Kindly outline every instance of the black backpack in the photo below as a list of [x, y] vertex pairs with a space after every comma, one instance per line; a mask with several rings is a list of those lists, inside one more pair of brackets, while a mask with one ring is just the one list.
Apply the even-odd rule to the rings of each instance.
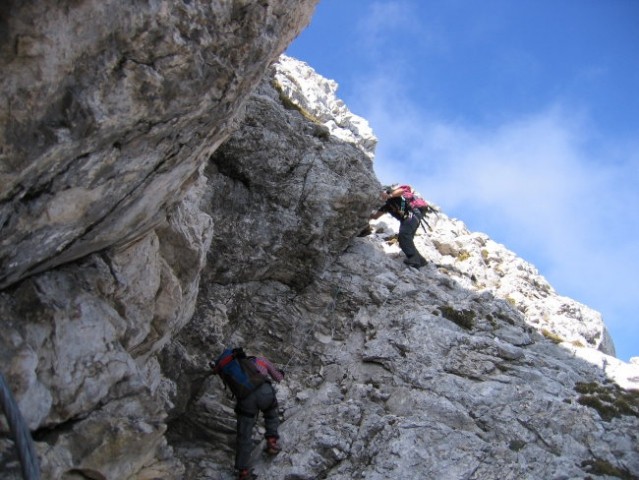
[[260, 372], [251, 358], [247, 357], [242, 348], [225, 349], [215, 362], [214, 373], [218, 374], [222, 379], [224, 383], [238, 399], [243, 399], [267, 381], [266, 377]]

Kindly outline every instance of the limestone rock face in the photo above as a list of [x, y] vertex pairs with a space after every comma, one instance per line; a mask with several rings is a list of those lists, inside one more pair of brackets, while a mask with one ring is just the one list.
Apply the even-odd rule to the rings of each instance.
[[[166, 421], [175, 384], [163, 375], [156, 355], [194, 314], [201, 272], [212, 241], [213, 219], [199, 207], [206, 187], [201, 173], [211, 153], [228, 137], [242, 106], [271, 64], [308, 22], [317, 1], [208, 2], [194, 0], [181, 2], [5, 2], [0, 11], [0, 136], [0, 362], [28, 426], [33, 430], [44, 479], [104, 478], [182, 478], [184, 468], [165, 441]], [[0, 444], [2, 478], [20, 478], [20, 469], [3, 422]]]
[[[216, 295], [209, 294], [192, 328], [205, 336], [203, 342], [181, 334], [171, 359], [188, 358], [191, 372], [224, 340], [270, 356], [286, 373], [285, 381], [277, 386], [283, 422], [280, 430], [283, 452], [271, 461], [259, 454], [264, 442], [256, 430], [255, 469], [261, 478], [387, 479], [392, 478], [458, 479], [585, 478], [604, 466], [622, 478], [635, 478], [639, 468], [636, 435], [639, 413], [636, 396], [610, 383], [601, 369], [549, 340], [528, 325], [518, 308], [488, 292], [468, 290], [432, 263], [418, 272], [404, 266], [399, 255], [385, 252], [383, 239], [372, 237], [355, 239], [347, 251], [312, 284], [299, 293], [279, 283], [244, 283], [226, 286]], [[183, 417], [175, 421], [173, 428], [189, 429], [193, 439], [174, 444], [187, 465], [187, 478], [231, 478], [233, 430], [232, 402], [218, 379], [208, 377], [198, 384], [199, 389]], [[633, 404], [625, 413], [609, 411], [596, 401]], [[251, 306], [238, 323], [233, 314], [239, 303]]]
[[[34, 433], [44, 479], [68, 479], [81, 474], [89, 478], [143, 478], [148, 468], [166, 473], [149, 478], [181, 478], [182, 464], [173, 458], [165, 438], [168, 396], [172, 386], [164, 380], [156, 355], [177, 331], [185, 325], [192, 315], [198, 291], [199, 276], [211, 239], [211, 219], [192, 204], [197, 189], [194, 185], [190, 195], [167, 211], [168, 220], [160, 227], [128, 245], [110, 248], [21, 281], [0, 293], [0, 313], [2, 320], [0, 351], [3, 367], [25, 420]], [[5, 439], [0, 448], [6, 454], [12, 450]]]
[[229, 134], [229, 126], [243, 101], [271, 63], [309, 21], [317, 0], [217, 1], [182, 1], [124, 2], [111, 0], [103, 1], [23, 2], [11, 1], [2, 7], [0, 49], [0, 90], [3, 96], [0, 105], [0, 229], [0, 287], [8, 286], [29, 275], [139, 237], [162, 222], [165, 211], [185, 193], [203, 162]]
[[355, 145], [367, 154], [370, 158], [374, 157], [375, 148], [377, 140], [366, 120], [352, 113], [344, 103], [337, 96], [338, 83], [333, 80], [327, 79], [319, 75], [306, 63], [282, 55], [279, 60], [279, 67], [275, 74], [275, 83], [285, 99], [318, 123], [323, 124], [331, 135]]
[[[560, 295], [537, 270], [534, 266], [518, 257], [504, 246], [493, 241], [485, 234], [469, 231], [461, 221], [449, 218], [441, 212], [428, 218], [430, 229], [426, 235], [420, 228], [416, 243], [441, 271], [469, 290], [490, 293], [514, 306], [523, 315], [525, 322], [547, 338], [603, 369], [610, 378], [625, 388], [639, 388], [639, 372], [634, 367], [615, 358], [615, 347], [600, 313], [570, 298]], [[381, 220], [375, 227], [384, 238], [395, 234], [397, 225], [390, 221]]]
[[[206, 364], [225, 346], [242, 344], [248, 352], [265, 354], [287, 373], [278, 388], [283, 452], [271, 461], [260, 456], [261, 430], [256, 430], [255, 470], [264, 478], [289, 479], [580, 479], [605, 474], [614, 479], [639, 477], [637, 384], [639, 364], [618, 362], [599, 314], [556, 294], [530, 264], [443, 214], [429, 218], [433, 230], [419, 235], [416, 243], [430, 264], [419, 271], [406, 268], [394, 238], [397, 224], [385, 218], [373, 223], [373, 234], [360, 238], [380, 189], [371, 163], [376, 140], [366, 122], [336, 98], [336, 83], [320, 77], [306, 64], [278, 55], [309, 19], [316, 1], [150, 2], [9, 2], [0, 17], [2, 76], [0, 175], [0, 364], [33, 435], [44, 479], [233, 480], [234, 403]], [[22, 478], [13, 443], [1, 422], [0, 471], [9, 480]]]
[[[393, 220], [383, 219], [375, 224], [375, 234], [355, 240], [313, 283], [300, 290], [278, 281], [205, 284], [194, 319], [165, 351], [164, 364], [181, 366], [167, 373], [180, 379], [181, 390], [198, 392], [183, 404], [185, 412], [171, 422], [176, 451], [185, 464], [188, 479], [232, 478], [234, 404], [218, 379], [207, 376], [204, 362], [225, 345], [244, 345], [249, 352], [266, 354], [286, 372], [285, 380], [277, 388], [283, 421], [280, 431], [284, 451], [273, 460], [263, 459], [261, 431], [255, 431], [255, 471], [265, 478], [387, 479], [391, 478], [512, 479], [584, 478], [604, 468], [622, 478], [634, 478], [639, 470], [639, 453], [636, 449], [636, 429], [639, 425], [637, 391], [625, 390], [613, 383], [602, 368], [575, 355], [575, 349], [598, 351], [592, 348], [557, 343], [536, 329], [520, 307], [485, 288], [464, 285], [464, 274], [451, 263], [447, 264], [433, 244], [459, 223], [441, 213], [428, 235], [420, 233], [417, 244], [430, 263], [419, 271], [406, 267], [393, 235]], [[634, 365], [634, 379], [625, 383], [636, 390], [639, 370]]]
[[333, 135], [316, 118], [308, 119], [303, 109], [294, 108], [280, 99], [284, 94], [277, 79], [291, 73], [291, 66], [302, 63], [283, 56], [248, 102], [242, 126], [215, 152], [205, 170], [210, 186], [210, 195], [203, 204], [203, 209], [215, 219], [215, 232], [209, 257], [207, 273], [213, 283], [236, 283], [240, 281], [276, 280], [300, 289], [308, 284], [349, 245], [351, 238], [365, 227], [379, 188], [369, 156], [359, 148], [361, 137], [352, 135], [352, 142], [345, 142]]

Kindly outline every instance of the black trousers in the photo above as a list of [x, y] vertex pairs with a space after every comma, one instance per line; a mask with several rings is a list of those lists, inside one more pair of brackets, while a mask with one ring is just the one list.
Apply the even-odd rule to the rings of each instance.
[[398, 240], [400, 248], [409, 259], [416, 256], [419, 260], [421, 257], [414, 244], [414, 237], [422, 219], [421, 212], [418, 211], [413, 213], [406, 219], [400, 221]]
[[238, 401], [236, 406], [237, 422], [237, 430], [235, 466], [238, 469], [245, 469], [250, 468], [249, 462], [253, 447], [252, 442], [252, 432], [256, 422], [259, 411], [263, 413], [266, 432], [264, 437], [274, 437], [279, 438], [278, 431], [279, 424], [278, 405], [274, 388], [270, 383], [266, 382], [259, 387], [245, 398]]

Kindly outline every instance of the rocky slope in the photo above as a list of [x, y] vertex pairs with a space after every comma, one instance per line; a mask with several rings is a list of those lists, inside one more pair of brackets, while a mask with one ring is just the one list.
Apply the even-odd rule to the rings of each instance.
[[[308, 66], [285, 57], [267, 67], [310, 18], [315, 1], [203, 2], [128, 4], [117, 2], [59, 2], [56, 6], [10, 3], [2, 12], [2, 132], [0, 206], [0, 353], [5, 373], [34, 436], [44, 479], [232, 479], [233, 402], [205, 365], [227, 343], [271, 356], [288, 374], [279, 388], [284, 452], [268, 463], [256, 450], [256, 469], [264, 478], [299, 479], [324, 478], [526, 479], [639, 478], [637, 386], [639, 367], [618, 362], [599, 314], [557, 294], [535, 270], [502, 246], [441, 213], [428, 219], [433, 229], [417, 240], [430, 265], [419, 271], [405, 268], [395, 241], [393, 220], [379, 219], [371, 235], [360, 237], [380, 188], [371, 166], [376, 140], [365, 121], [351, 113], [335, 95], [336, 83], [317, 76]], [[6, 435], [0, 438], [0, 469], [5, 479], [21, 478], [12, 442]]]
[[[420, 271], [405, 268], [396, 240], [396, 222], [388, 217], [373, 223], [373, 234], [349, 239], [326, 266], [303, 278], [280, 275], [278, 259], [262, 270], [262, 257], [283, 249], [296, 271], [308, 272], [327, 254], [321, 249], [299, 258], [288, 253], [289, 243], [308, 243], [289, 231], [289, 218], [274, 204], [266, 215], [260, 206], [241, 210], [242, 219], [213, 198], [207, 200], [210, 216], [224, 220], [214, 234], [194, 319], [164, 351], [165, 372], [178, 383], [169, 437], [187, 468], [187, 479], [231, 478], [233, 447], [233, 403], [218, 380], [209, 376], [205, 362], [226, 345], [240, 345], [273, 358], [288, 374], [278, 389], [283, 418], [282, 437], [285, 452], [268, 463], [256, 450], [256, 470], [266, 478], [304, 479], [321, 478], [531, 479], [579, 478], [606, 473], [633, 479], [639, 469], [637, 445], [637, 394], [621, 389], [638, 387], [639, 366], [626, 364], [605, 353], [615, 352], [599, 313], [557, 294], [533, 267], [482, 234], [469, 232], [462, 223], [441, 213], [429, 216], [430, 231], [418, 233], [417, 244], [430, 263]], [[317, 108], [329, 113], [337, 104], [321, 93], [326, 83], [310, 74], [307, 66], [283, 57], [274, 76], [277, 89], [290, 74], [305, 85], [287, 98], [291, 100], [310, 90], [291, 111], [288, 101], [280, 106], [276, 91], [264, 84], [247, 106], [247, 121], [213, 157], [207, 173], [213, 191], [237, 192], [237, 184], [253, 186], [255, 191], [281, 191], [277, 185], [265, 185], [264, 159], [308, 158], [308, 144], [328, 159], [338, 135], [311, 137], [302, 149], [296, 139], [299, 131], [319, 132]], [[338, 180], [331, 166], [312, 183], [327, 185], [323, 203], [337, 209], [354, 190], [348, 187], [332, 188]], [[364, 127], [353, 137], [363, 153], [372, 140]], [[274, 128], [276, 111], [287, 120], [276, 128], [283, 136], [255, 133]], [[237, 231], [252, 242], [250, 249], [241, 249], [231, 237]], [[273, 199], [267, 194], [244, 204], [263, 205]], [[324, 235], [334, 235], [333, 225], [324, 225]], [[351, 216], [349, 221], [359, 228], [363, 223]], [[355, 209], [355, 203], [340, 214], [347, 215]], [[306, 208], [314, 209], [318, 202], [311, 200]], [[218, 165], [235, 165], [233, 171]]]

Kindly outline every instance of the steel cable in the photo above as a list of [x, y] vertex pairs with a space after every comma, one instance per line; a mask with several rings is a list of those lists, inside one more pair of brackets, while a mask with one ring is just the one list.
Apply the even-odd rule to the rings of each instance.
[[3, 374], [0, 371], [0, 406], [3, 410], [9, 426], [10, 431], [15, 443], [22, 469], [22, 475], [24, 480], [40, 480], [40, 471], [38, 461], [30, 432], [7, 383]]

